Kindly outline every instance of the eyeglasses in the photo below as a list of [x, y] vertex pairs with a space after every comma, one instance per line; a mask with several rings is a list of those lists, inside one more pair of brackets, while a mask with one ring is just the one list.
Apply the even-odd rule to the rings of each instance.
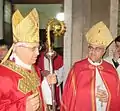
[[88, 46], [89, 51], [94, 51], [99, 52], [104, 50], [104, 48], [99, 47], [95, 47], [95, 48], [91, 46]]
[[34, 47], [30, 47], [20, 46], [26, 48], [33, 52], [37, 51], [35, 50], [39, 51], [43, 48], [41, 46], [37, 47], [36, 46]]

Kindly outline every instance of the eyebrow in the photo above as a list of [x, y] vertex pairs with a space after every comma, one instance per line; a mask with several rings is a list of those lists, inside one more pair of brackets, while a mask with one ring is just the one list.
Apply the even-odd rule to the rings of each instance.
[[98, 48], [106, 48], [104, 47], [100, 46], [102, 47], [98, 46], [95, 47], [91, 45], [88, 45], [88, 47], [91, 46], [89, 47]]

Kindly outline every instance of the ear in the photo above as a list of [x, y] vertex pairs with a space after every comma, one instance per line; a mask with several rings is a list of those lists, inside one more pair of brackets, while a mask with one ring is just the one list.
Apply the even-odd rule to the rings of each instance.
[[18, 54], [16, 53], [22, 53], [22, 49], [21, 48], [23, 47], [15, 46], [14, 51], [14, 53]]

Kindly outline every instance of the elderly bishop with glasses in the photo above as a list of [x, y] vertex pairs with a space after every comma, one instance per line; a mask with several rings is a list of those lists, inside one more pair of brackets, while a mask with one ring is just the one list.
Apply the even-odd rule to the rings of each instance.
[[108, 46], [113, 40], [112, 36], [110, 32], [106, 26], [103, 22], [100, 22], [95, 25], [87, 32], [86, 37], [88, 44], [88, 58], [82, 60], [75, 63], [71, 69], [68, 75], [63, 91], [63, 93], [61, 105], [61, 111], [119, 111], [120, 109], [120, 103], [119, 101], [120, 97], [119, 84], [119, 80], [118, 75], [116, 71], [112, 65], [106, 62], [102, 59], [102, 57], [106, 51], [106, 49]]
[[[19, 10], [15, 11], [15, 12], [12, 17], [13, 40], [13, 44], [9, 50], [7, 54], [2, 61], [0, 65], [0, 111], [46, 111], [46, 107], [45, 103], [43, 99], [41, 88], [41, 75], [38, 68], [34, 65], [39, 54], [39, 18], [36, 9], [33, 9], [25, 18], [22, 16]], [[56, 83], [56, 76], [53, 74], [51, 77], [51, 81], [48, 81], [50, 85]]]

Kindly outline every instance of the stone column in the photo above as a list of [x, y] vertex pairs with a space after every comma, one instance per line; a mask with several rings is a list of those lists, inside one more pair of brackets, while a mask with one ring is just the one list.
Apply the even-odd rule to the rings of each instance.
[[110, 0], [110, 30], [114, 38], [117, 37], [117, 32], [118, 26], [117, 28], [118, 22], [118, 16], [119, 12], [118, 14], [119, 5], [119, 1], [117, 0]]
[[[110, 0], [110, 30], [113, 36], [113, 38], [116, 38], [117, 37], [118, 29], [118, 19], [119, 17], [117, 16], [120, 16], [119, 13], [120, 15], [119, 10], [119, 1], [117, 0]], [[109, 56], [113, 54], [113, 51], [115, 47], [114, 44], [115, 46], [114, 41], [109, 48]]]
[[71, 51], [72, 45], [71, 47], [72, 41], [71, 42], [72, 38], [72, 1], [74, 0], [64, 0], [64, 6], [65, 18], [65, 22], [67, 29], [67, 30], [64, 37], [64, 63], [65, 69], [64, 80], [66, 80], [67, 75], [70, 68], [72, 64], [72, 59], [71, 61], [72, 55], [72, 49]]
[[[67, 28], [67, 32], [65, 33], [64, 42], [64, 56], [65, 72], [65, 80], [66, 78], [68, 73], [71, 67], [74, 63], [75, 62], [82, 59], [86, 54], [84, 53], [83, 52], [84, 49], [86, 53], [86, 43], [84, 35], [86, 31], [88, 28], [90, 21], [90, 2], [87, 0], [64, 0], [65, 19], [66, 26]], [[83, 44], [84, 42], [84, 46]]]

